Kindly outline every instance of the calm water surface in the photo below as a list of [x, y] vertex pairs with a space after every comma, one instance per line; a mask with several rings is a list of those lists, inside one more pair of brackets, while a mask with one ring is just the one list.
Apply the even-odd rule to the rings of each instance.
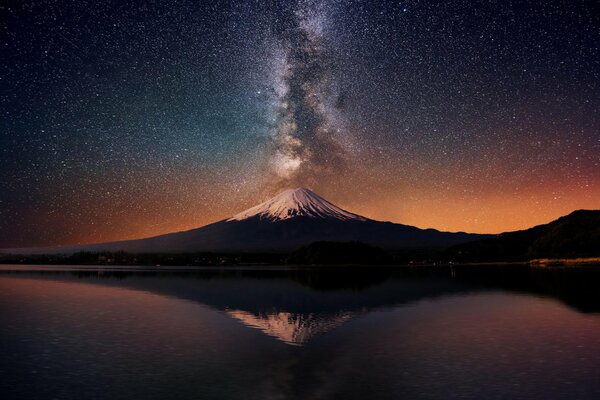
[[485, 271], [459, 267], [439, 270], [399, 269], [327, 269], [239, 268], [184, 271], [97, 270], [25, 271], [22, 267], [4, 266], [0, 272], [0, 389], [1, 399], [452, 399], [600, 399], [600, 274], [598, 269], [570, 271], [488, 267]]

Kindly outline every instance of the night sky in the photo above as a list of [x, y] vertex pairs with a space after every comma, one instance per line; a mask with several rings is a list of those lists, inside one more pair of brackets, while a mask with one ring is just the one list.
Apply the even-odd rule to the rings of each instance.
[[196, 227], [230, 216], [288, 187], [307, 186], [341, 207], [372, 218], [444, 230], [494, 233], [542, 224], [579, 208], [600, 208], [600, 7], [596, 1], [271, 1], [23, 1], [0, 3], [0, 247], [51, 245], [129, 239]]

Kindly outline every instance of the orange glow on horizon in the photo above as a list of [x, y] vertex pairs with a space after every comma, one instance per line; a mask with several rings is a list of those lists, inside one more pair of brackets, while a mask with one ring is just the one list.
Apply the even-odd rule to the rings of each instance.
[[[425, 228], [432, 228], [444, 231], [461, 231], [475, 233], [498, 233], [529, 228], [536, 225], [545, 224], [579, 209], [600, 209], [600, 187], [582, 196], [576, 191], [565, 192], [558, 196], [548, 193], [526, 193], [511, 197], [505, 197], [498, 195], [489, 195], [481, 199], [465, 199], [457, 195], [444, 198], [438, 193], [421, 193], [417, 196], [409, 196], [389, 194], [377, 198], [356, 200], [349, 197], [325, 196], [328, 200], [349, 211], [377, 220], [388, 221]], [[148, 216], [136, 214], [128, 216], [126, 220], [116, 221], [108, 225], [98, 226], [90, 225], [89, 230], [81, 229], [76, 240], [58, 244], [90, 243], [144, 238], [168, 233], [193, 229], [228, 218], [232, 215], [265, 199], [258, 197], [243, 204], [229, 204], [221, 210], [212, 210], [212, 212], [195, 212], [191, 210], [174, 214]], [[65, 224], [65, 229], [70, 228]]]

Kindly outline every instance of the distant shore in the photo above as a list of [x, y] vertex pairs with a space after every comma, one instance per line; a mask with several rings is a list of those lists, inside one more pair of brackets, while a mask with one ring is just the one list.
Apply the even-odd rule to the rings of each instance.
[[557, 267], [564, 266], [568, 267], [573, 266], [600, 266], [600, 257], [591, 257], [587, 258], [543, 258], [530, 260], [529, 263], [532, 267], [538, 267], [542, 268], [547, 267]]
[[154, 265], [142, 264], [118, 264], [96, 263], [81, 264], [53, 263], [0, 263], [0, 271], [26, 271], [47, 271], [58, 270], [62, 271], [95, 270], [168, 271], [191, 271], [199, 269], [270, 269], [275, 268], [290, 269], [303, 268], [307, 269], [316, 268], [339, 268], [362, 269], [377, 268], [382, 269], [391, 268], [414, 269], [440, 269], [465, 267], [472, 268], [480, 267], [484, 270], [486, 267], [527, 268], [600, 268], [600, 258], [549, 259], [540, 259], [518, 262], [463, 262], [459, 263], [445, 262], [394, 264], [306, 264], [272, 263], [243, 263], [192, 265], [158, 264]]

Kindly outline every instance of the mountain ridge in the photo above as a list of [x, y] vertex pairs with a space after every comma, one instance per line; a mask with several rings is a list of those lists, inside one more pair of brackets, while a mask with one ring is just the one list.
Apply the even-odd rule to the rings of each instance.
[[374, 220], [343, 210], [306, 188], [297, 188], [284, 191], [266, 201], [226, 219], [197, 228], [140, 239], [77, 245], [49, 247], [4, 249], [0, 252], [16, 254], [68, 254], [82, 251], [95, 252], [166, 253], [219, 252], [288, 252], [317, 241], [357, 241], [387, 249], [442, 248], [478, 239], [491, 237], [491, 235], [443, 232], [433, 229], [422, 229], [407, 225]]
[[541, 224], [527, 229], [502, 233], [494, 237], [453, 246], [447, 250], [447, 257], [463, 261], [475, 260], [480, 261], [526, 261], [534, 258], [545, 257], [555, 258], [592, 257], [600, 255], [600, 210], [576, 210], [546, 224]]

